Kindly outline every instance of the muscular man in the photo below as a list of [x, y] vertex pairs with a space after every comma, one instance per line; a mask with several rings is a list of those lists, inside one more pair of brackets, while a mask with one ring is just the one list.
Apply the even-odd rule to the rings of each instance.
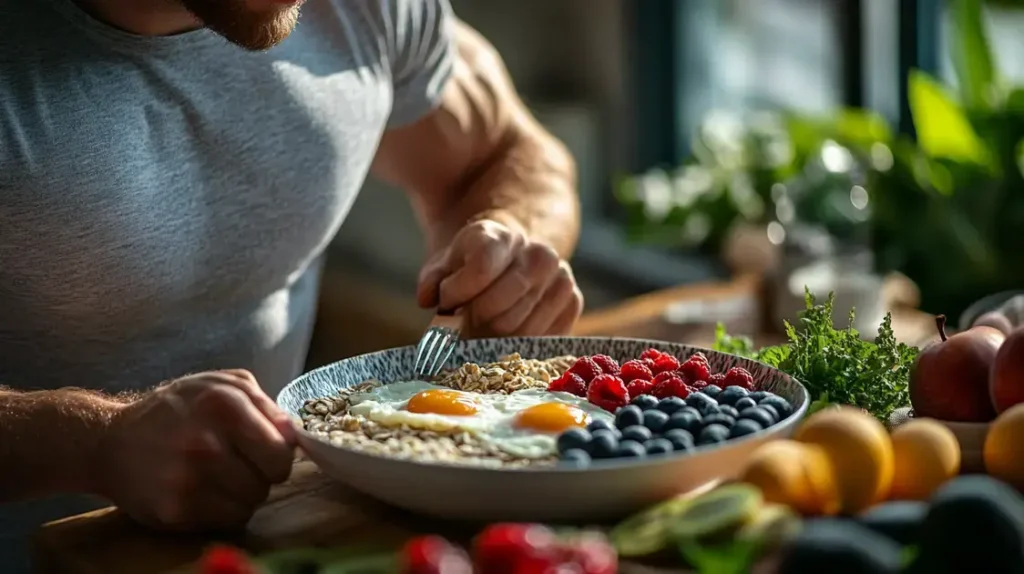
[[463, 310], [477, 332], [531, 335], [566, 333], [578, 317], [583, 302], [566, 260], [579, 228], [573, 163], [562, 145], [542, 129], [520, 101], [496, 52], [481, 36], [455, 21], [446, 0], [310, 0], [300, 7], [294, 0], [0, 0], [0, 385], [0, 520], [0, 570], [24, 569], [24, 535], [42, 521], [83, 507], [79, 499], [52, 495], [94, 494], [110, 499], [138, 520], [166, 529], [230, 528], [246, 521], [272, 484], [288, 477], [294, 431], [270, 397], [300, 372], [310, 335], [323, 255], [369, 171], [408, 190], [426, 233], [428, 253], [416, 295], [421, 306]]

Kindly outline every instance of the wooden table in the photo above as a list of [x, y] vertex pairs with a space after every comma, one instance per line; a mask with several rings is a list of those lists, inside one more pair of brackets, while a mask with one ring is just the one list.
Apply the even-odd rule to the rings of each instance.
[[[229, 541], [255, 552], [302, 546], [339, 546], [364, 540], [403, 539], [418, 531], [430, 530], [447, 531], [451, 526], [419, 519], [376, 503], [325, 478], [311, 462], [297, 462], [290, 480], [274, 489], [268, 501], [255, 515], [244, 534]], [[132, 523], [114, 509], [106, 509], [48, 524], [38, 534], [36, 548], [40, 571], [67, 574], [175, 574], [189, 572], [205, 546], [212, 542], [209, 538], [175, 537], [154, 534]], [[620, 306], [585, 316], [576, 330], [583, 335], [617, 335], [660, 338], [707, 346], [713, 341], [713, 321], [678, 321], [671, 318], [673, 306], [683, 303], [709, 305], [732, 301], [752, 301], [755, 308], [745, 315], [748, 325], [756, 325], [758, 281], [750, 276], [723, 284], [687, 286], [655, 293], [625, 302]], [[931, 317], [913, 310], [897, 309], [894, 313], [894, 328], [898, 337], [912, 343], [929, 338], [933, 325]], [[761, 332], [757, 337], [763, 345], [778, 335]], [[644, 568], [626, 566], [622, 572], [653, 572]]]

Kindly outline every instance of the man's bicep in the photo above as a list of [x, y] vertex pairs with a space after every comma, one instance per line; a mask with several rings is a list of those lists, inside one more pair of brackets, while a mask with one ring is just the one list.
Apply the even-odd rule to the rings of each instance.
[[454, 20], [453, 25], [456, 52], [451, 76], [442, 93], [438, 105], [414, 123], [389, 129], [384, 134], [373, 168], [376, 175], [411, 192], [418, 203], [442, 204], [445, 196], [481, 170], [489, 159], [507, 143], [514, 132], [513, 127], [529, 117], [496, 50], [474, 30], [460, 21]]

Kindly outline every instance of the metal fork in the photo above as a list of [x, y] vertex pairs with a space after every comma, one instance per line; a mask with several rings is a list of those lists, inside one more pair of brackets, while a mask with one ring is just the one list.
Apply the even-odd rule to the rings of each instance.
[[418, 343], [416, 357], [414, 364], [414, 373], [419, 380], [429, 380], [439, 373], [453, 354], [455, 347], [459, 340], [462, 326], [462, 317], [453, 311], [445, 311], [439, 310], [431, 322]]

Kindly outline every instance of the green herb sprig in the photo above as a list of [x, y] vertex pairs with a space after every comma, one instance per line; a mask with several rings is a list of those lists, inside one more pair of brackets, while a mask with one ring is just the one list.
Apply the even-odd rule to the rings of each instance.
[[831, 404], [844, 404], [862, 408], [883, 421], [896, 409], [909, 405], [908, 385], [910, 373], [919, 349], [896, 341], [891, 325], [891, 314], [887, 312], [874, 341], [864, 341], [853, 327], [854, 311], [849, 314], [850, 327], [838, 330], [833, 323], [834, 293], [830, 293], [825, 304], [817, 304], [809, 290], [805, 290], [805, 308], [796, 324], [784, 323], [788, 342], [782, 345], [755, 350], [747, 338], [730, 336], [720, 324], [716, 332], [715, 350], [745, 356], [777, 368], [795, 378], [806, 386], [813, 401], [812, 412]]

